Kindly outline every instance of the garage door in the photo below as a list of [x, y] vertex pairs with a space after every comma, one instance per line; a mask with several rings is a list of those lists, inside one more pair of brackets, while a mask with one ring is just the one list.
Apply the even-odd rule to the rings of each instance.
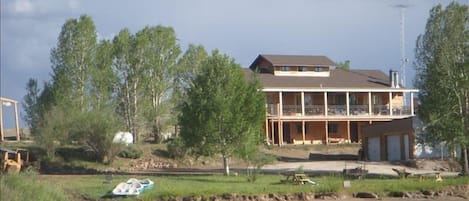
[[390, 135], [392, 136], [387, 136], [387, 160], [390, 161], [394, 161], [401, 160], [401, 149], [400, 136], [398, 135]]
[[378, 137], [371, 137], [369, 138], [368, 139], [368, 160], [373, 161], [380, 161], [380, 138]]

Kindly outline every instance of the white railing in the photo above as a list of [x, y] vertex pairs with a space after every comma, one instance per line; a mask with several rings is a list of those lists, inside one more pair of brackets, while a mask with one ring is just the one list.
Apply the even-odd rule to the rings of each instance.
[[325, 106], [323, 105], [306, 105], [305, 108], [305, 115], [308, 116], [320, 116], [324, 115], [324, 110]]
[[301, 116], [302, 114], [302, 109], [301, 105], [283, 105], [282, 109], [284, 117], [285, 116]]

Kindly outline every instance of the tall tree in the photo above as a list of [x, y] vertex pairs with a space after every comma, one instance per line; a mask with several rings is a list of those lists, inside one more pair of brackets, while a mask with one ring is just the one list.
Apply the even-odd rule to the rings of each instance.
[[468, 164], [469, 128], [469, 11], [467, 5], [461, 5], [453, 2], [444, 9], [441, 5], [434, 7], [430, 12], [430, 16], [427, 22], [425, 33], [417, 38], [416, 57], [417, 76], [416, 85], [420, 90], [419, 97], [421, 104], [418, 111], [418, 115], [425, 124], [426, 139], [431, 142], [436, 143], [444, 141], [453, 146], [456, 145], [462, 147], [464, 172], [467, 175], [469, 171]]
[[155, 27], [146, 27], [137, 33], [137, 38], [140, 37], [145, 38], [146, 42], [144, 56], [145, 56], [144, 67], [144, 78], [145, 86], [144, 91], [146, 99], [143, 105], [149, 109], [145, 109], [145, 114], [147, 121], [152, 129], [155, 142], [159, 142], [161, 138], [161, 134], [168, 122], [170, 114], [170, 99], [174, 86], [173, 81], [175, 73], [176, 60], [179, 56], [181, 52], [174, 30], [170, 27], [165, 27], [160, 25]]
[[94, 109], [98, 109], [108, 105], [112, 105], [116, 104], [115, 97], [115, 91], [117, 87], [118, 79], [112, 67], [113, 61], [113, 55], [112, 42], [107, 40], [102, 40], [98, 45], [96, 51], [95, 65], [91, 68], [90, 73], [91, 87], [90, 91], [91, 97], [90, 104]]
[[196, 45], [190, 44], [188, 48], [183, 55], [178, 61], [176, 70], [177, 70], [175, 79], [175, 83], [176, 91], [182, 93], [187, 89], [192, 86], [192, 82], [201, 70], [203, 62], [207, 59], [208, 55], [205, 49], [202, 45]]
[[67, 104], [70, 106], [78, 106], [78, 109], [83, 110], [87, 108], [86, 102], [87, 96], [87, 91], [89, 80], [89, 71], [92, 67], [95, 53], [97, 35], [95, 26], [92, 20], [89, 16], [84, 15], [77, 19], [69, 19], [63, 26], [58, 38], [58, 42], [57, 47], [53, 48], [51, 52], [51, 59], [53, 74], [52, 76], [55, 94], [61, 104]]
[[30, 78], [28, 81], [26, 88], [27, 92], [23, 99], [23, 103], [22, 104], [26, 114], [23, 118], [27, 124], [31, 131], [31, 133], [35, 134], [37, 132], [34, 132], [35, 128], [37, 127], [36, 123], [37, 123], [39, 119], [39, 115], [37, 105], [38, 107], [38, 101], [40, 94], [40, 90], [38, 87], [37, 80], [35, 79]]
[[[192, 86], [187, 93], [187, 97], [182, 106], [182, 111], [179, 121], [181, 128], [181, 136], [185, 145], [191, 148], [194, 154], [203, 155], [220, 154], [223, 159], [225, 174], [229, 175], [229, 168], [228, 159], [239, 151], [247, 148], [240, 149], [240, 145], [246, 142], [251, 142], [253, 136], [260, 135], [265, 113], [265, 101], [258, 82], [246, 80], [240, 66], [227, 56], [214, 51], [210, 57], [204, 62], [201, 72], [195, 79]], [[247, 143], [254, 146], [257, 143]]]

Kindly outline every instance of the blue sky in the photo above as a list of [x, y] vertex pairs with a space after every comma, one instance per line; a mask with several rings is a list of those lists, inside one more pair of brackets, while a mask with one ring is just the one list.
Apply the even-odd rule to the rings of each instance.
[[[335, 61], [350, 60], [352, 69], [379, 69], [386, 72], [390, 69], [400, 69], [400, 11], [395, 5], [404, 4], [409, 6], [406, 10], [405, 43], [406, 55], [409, 61], [406, 73], [408, 85], [411, 85], [415, 73], [413, 67], [413, 53], [417, 36], [423, 33], [430, 9], [439, 3], [446, 6], [452, 1], [440, 0], [302, 0], [281, 1], [277, 0], [143, 0], [139, 1], [121, 0], [103, 0], [99, 1], [83, 0], [3, 0], [1, 4], [0, 45], [0, 95], [21, 101], [26, 92], [25, 88], [28, 78], [35, 78], [42, 82], [50, 79], [50, 49], [56, 45], [59, 32], [66, 19], [78, 17], [83, 14], [90, 15], [94, 20], [99, 38], [111, 38], [124, 28], [129, 28], [133, 33], [148, 25], [162, 25], [174, 27], [181, 46], [185, 50], [190, 43], [204, 45], [208, 51], [216, 48], [232, 57], [243, 66], [248, 66], [258, 54], [284, 54], [325, 55]], [[11, 108], [4, 107], [5, 127], [13, 126], [9, 113]], [[469, 0], [461, 0], [457, 2], [469, 4]]]

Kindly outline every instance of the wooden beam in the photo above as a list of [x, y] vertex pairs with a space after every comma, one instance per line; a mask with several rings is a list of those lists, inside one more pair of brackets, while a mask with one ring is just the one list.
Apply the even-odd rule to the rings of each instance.
[[349, 116], [350, 116], [350, 101], [349, 99], [350, 95], [348, 91], [346, 93], [346, 115]]
[[328, 131], [328, 121], [325, 121], [325, 125], [326, 137], [326, 145], [330, 144], [329, 143], [328, 138], [329, 140], [329, 138], [328, 134], [329, 136]]
[[15, 120], [16, 140], [17, 141], [19, 142], [20, 140], [19, 127], [18, 112], [17, 104], [15, 101], [14, 106]]
[[267, 142], [269, 139], [269, 135], [268, 137], [269, 129], [269, 125], [267, 116], [266, 115], [265, 124], [265, 135]]
[[369, 108], [369, 116], [373, 115], [372, 114], [372, 103], [371, 92], [368, 92], [368, 100], [369, 104], [368, 102]]
[[304, 92], [301, 92], [301, 98], [302, 112], [302, 116], [305, 116], [305, 107], [304, 96]]
[[415, 115], [414, 112], [414, 101], [413, 98], [414, 100], [413, 95], [414, 95], [413, 92], [410, 92], [410, 105], [411, 115]]
[[275, 132], [274, 134], [275, 130], [273, 129], [275, 129], [274, 125], [274, 121], [272, 119], [271, 121], [271, 132], [272, 130], [271, 135], [272, 145], [275, 144], [275, 138], [274, 140], [275, 134], [274, 136]]
[[4, 135], [3, 120], [3, 103], [0, 99], [0, 142], [3, 142], [4, 140]]
[[389, 113], [391, 117], [393, 114], [393, 107], [392, 103], [393, 105], [392, 98], [392, 92], [389, 92], [389, 108], [390, 112]]
[[327, 118], [328, 114], [328, 105], [327, 100], [328, 100], [327, 96], [328, 96], [327, 92], [324, 92], [324, 113]]
[[348, 119], [347, 124], [347, 133], [348, 143], [351, 143], [350, 132], [350, 122]]
[[305, 122], [303, 119], [302, 124], [302, 130], [303, 144], [305, 144]]

